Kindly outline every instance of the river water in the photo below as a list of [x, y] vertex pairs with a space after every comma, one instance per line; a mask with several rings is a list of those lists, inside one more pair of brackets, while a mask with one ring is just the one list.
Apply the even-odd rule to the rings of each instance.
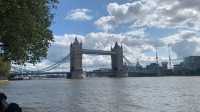
[[0, 85], [0, 91], [7, 93], [9, 103], [10, 102], [16, 102], [23, 108], [24, 112], [200, 112], [200, 77], [134, 77], [132, 78], [87, 78], [83, 80], [56, 79], [40, 80], [14, 81], [12, 81], [6, 84]]

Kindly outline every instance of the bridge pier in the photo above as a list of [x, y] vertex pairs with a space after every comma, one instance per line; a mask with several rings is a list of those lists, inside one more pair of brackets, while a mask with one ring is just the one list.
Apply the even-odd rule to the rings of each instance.
[[126, 65], [124, 65], [123, 60], [123, 50], [122, 46], [119, 46], [117, 42], [116, 42], [114, 47], [110, 49], [112, 50], [111, 51], [114, 53], [111, 55], [112, 63], [112, 68], [113, 76], [118, 77], [128, 77], [128, 70]]
[[70, 77], [68, 78], [75, 79], [81, 79], [85, 77], [85, 74], [83, 73], [82, 64], [82, 53], [81, 51], [82, 47], [82, 43], [79, 43], [77, 39], [77, 37], [74, 42], [71, 44], [70, 49]]

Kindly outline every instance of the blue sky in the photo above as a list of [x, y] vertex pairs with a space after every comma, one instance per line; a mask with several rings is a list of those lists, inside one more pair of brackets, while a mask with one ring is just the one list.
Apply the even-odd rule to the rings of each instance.
[[[106, 9], [108, 4], [114, 2], [122, 4], [125, 3], [130, 0], [87, 0], [84, 2], [81, 0], [59, 0], [59, 5], [58, 3], [57, 9], [53, 10], [54, 14], [55, 14], [54, 17], [53, 23], [51, 29], [52, 29], [54, 34], [57, 35], [62, 35], [66, 33], [75, 33], [84, 35], [91, 32], [96, 32], [101, 31], [95, 26], [94, 21], [97, 20], [99, 18], [108, 14], [107, 9]], [[89, 21], [74, 21], [66, 20], [67, 13], [75, 9], [88, 9], [92, 11], [88, 14], [92, 15], [92, 19]], [[155, 38], [159, 38], [170, 34], [175, 32], [175, 30], [173, 29], [165, 29], [153, 27], [147, 27], [145, 31], [151, 37]], [[124, 25], [124, 26], [117, 29], [116, 29], [118, 32], [122, 32], [127, 30], [126, 25]]]
[[[193, 55], [200, 55], [200, 40], [199, 36], [200, 20], [200, 0], [152, 0], [61, 0], [57, 7], [53, 12], [55, 14], [53, 22], [51, 28], [54, 35], [55, 41], [49, 49], [47, 59], [50, 63], [60, 59], [64, 56], [69, 52], [69, 46], [76, 36], [83, 43], [85, 48], [101, 49], [105, 50], [109, 50], [113, 43], [118, 42], [122, 44], [124, 49], [124, 55], [126, 55], [128, 59], [134, 62], [139, 58], [144, 61], [151, 61], [151, 62], [155, 60], [155, 50], [157, 46], [159, 52], [160, 60], [161, 61], [168, 58], [168, 52], [167, 46], [170, 45], [170, 50], [173, 58], [177, 58], [182, 57]], [[97, 57], [85, 56], [84, 63], [89, 64], [95, 64], [96, 62], [103, 63], [109, 63], [108, 58], [103, 56], [101, 57]]]
[[[55, 12], [54, 22], [51, 29], [52, 29], [55, 35], [62, 35], [66, 33], [71, 33], [86, 34], [93, 31], [98, 31], [98, 30], [95, 26], [93, 22], [96, 18], [97, 19], [102, 16], [107, 14], [106, 9], [106, 4], [110, 3], [109, 2], [108, 0], [87, 0], [83, 2], [83, 0], [60, 0], [57, 9], [53, 12]], [[93, 11], [89, 14], [93, 15], [93, 17], [91, 21], [69, 21], [65, 19], [65, 18], [71, 9], [72, 10], [74, 9], [89, 9]]]

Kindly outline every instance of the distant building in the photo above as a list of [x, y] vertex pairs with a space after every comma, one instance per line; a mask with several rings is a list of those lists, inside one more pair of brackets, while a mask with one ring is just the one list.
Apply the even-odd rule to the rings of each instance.
[[184, 60], [183, 64], [184, 68], [191, 71], [195, 71], [200, 70], [200, 56], [188, 56], [190, 57], [185, 57]]
[[146, 66], [146, 71], [150, 73], [158, 73], [159, 71], [159, 64], [155, 63], [151, 63], [151, 64]]
[[173, 73], [179, 75], [185, 74], [185, 69], [183, 65], [183, 61], [182, 63], [175, 65], [174, 66]]
[[181, 64], [174, 65], [174, 71], [183, 71], [184, 69], [183, 63], [179, 63]]
[[128, 72], [136, 72], [136, 66], [128, 66]]
[[168, 68], [168, 62], [161, 62], [162, 66], [162, 70], [167, 70]]
[[186, 75], [193, 75], [197, 74], [196, 75], [200, 73], [200, 56], [187, 56], [189, 57], [185, 57], [184, 60], [184, 61], [177, 65], [174, 65], [174, 70], [173, 70], [175, 74]]
[[140, 61], [137, 61], [135, 69], [136, 69], [136, 72], [139, 72], [143, 70], [143, 69], [142, 65], [138, 62]]
[[0, 56], [3, 56], [4, 52], [4, 48], [2, 47], [4, 47], [3, 43], [0, 42]]
[[140, 64], [138, 60], [137, 59], [136, 65], [132, 66], [128, 66], [128, 71], [131, 72], [143, 72], [144, 70], [144, 69], [141, 64]]

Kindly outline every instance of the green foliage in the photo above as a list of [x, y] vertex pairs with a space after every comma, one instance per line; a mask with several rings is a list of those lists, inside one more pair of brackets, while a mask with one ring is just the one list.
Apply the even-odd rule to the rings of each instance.
[[10, 62], [2, 58], [0, 58], [0, 78], [2, 76], [9, 77], [10, 66]]
[[0, 42], [4, 43], [6, 45], [5, 52], [6, 52], [5, 57], [8, 60], [16, 62], [18, 64], [22, 64], [26, 62], [34, 63], [38, 62], [42, 59], [40, 58], [46, 57], [48, 48], [50, 44], [53, 40], [53, 36], [52, 32], [49, 28], [51, 24], [53, 15], [50, 11], [51, 9], [55, 7], [58, 2], [57, 0], [0, 0]]

